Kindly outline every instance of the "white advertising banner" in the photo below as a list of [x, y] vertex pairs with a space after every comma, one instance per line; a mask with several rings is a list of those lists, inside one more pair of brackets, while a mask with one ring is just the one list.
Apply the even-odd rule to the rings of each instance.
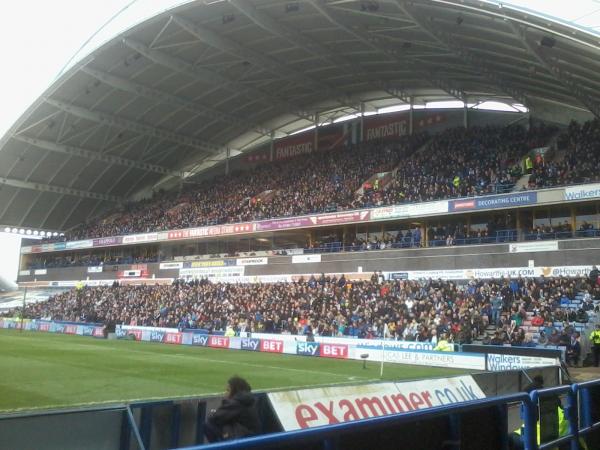
[[37, 269], [34, 271], [34, 275], [46, 275], [47, 273], [47, 269]]
[[493, 371], [503, 371], [527, 369], [534, 367], [556, 366], [561, 364], [556, 358], [552, 358], [529, 356], [498, 354], [488, 354], [487, 356], [488, 370]]
[[101, 273], [103, 270], [103, 266], [91, 266], [87, 268], [87, 272], [90, 273]]
[[161, 270], [178, 269], [182, 269], [183, 267], [183, 262], [163, 262], [165, 263], [160, 263], [159, 268]]
[[523, 267], [501, 268], [477, 268], [473, 269], [433, 270], [401, 271], [387, 272], [388, 279], [403, 279], [416, 280], [431, 279], [456, 280], [481, 279], [516, 278], [521, 277], [525, 278], [548, 277], [587, 277], [593, 266], [545, 266], [541, 267]]
[[380, 220], [394, 218], [398, 218], [409, 217], [409, 210], [408, 205], [396, 205], [394, 206], [384, 207], [371, 210], [371, 220]]
[[569, 201], [578, 200], [582, 200], [598, 198], [600, 197], [600, 186], [599, 182], [594, 184], [584, 185], [572, 187], [565, 188], [564, 192], [565, 200]]
[[29, 271], [31, 270], [22, 270], [20, 271], [19, 272], [19, 276], [29, 276], [31, 272]]
[[93, 240], [85, 240], [81, 241], [74, 241], [68, 242], [65, 244], [65, 248], [68, 249], [76, 249], [89, 248], [93, 247]]
[[451, 378], [426, 380], [401, 383], [384, 383], [322, 388], [269, 393], [268, 397], [285, 431], [310, 428], [363, 419], [465, 402], [485, 398], [485, 395], [471, 376], [462, 376]]
[[397, 348], [385, 346], [385, 351], [381, 348], [375, 348], [359, 345], [350, 349], [349, 356], [350, 359], [362, 360], [364, 355], [368, 355], [367, 360], [381, 362], [383, 357], [385, 362], [392, 363], [441, 367], [470, 369], [473, 370], [485, 370], [485, 359], [484, 355], [478, 354], [430, 351], [421, 351]]
[[157, 241], [158, 237], [158, 233], [148, 233], [144, 234], [141, 234], [125, 236], [123, 238], [123, 244], [140, 243], [156, 241]]
[[292, 263], [316, 263], [321, 262], [321, 254], [309, 254], [307, 255], [293, 255], [292, 258]]
[[267, 257], [250, 257], [248, 258], [238, 258], [236, 261], [236, 265], [240, 266], [255, 265], [265, 265], [269, 262]]
[[443, 213], [447, 213], [449, 210], [449, 206], [448, 201], [434, 201], [436, 202], [418, 203], [408, 205], [408, 213], [410, 217], [416, 217], [424, 215], [436, 214]]
[[180, 269], [179, 274], [180, 278], [189, 279], [215, 279], [233, 277], [239, 277], [244, 275], [245, 266], [225, 266], [221, 267], [208, 267], [188, 268]]
[[512, 253], [535, 252], [552, 251], [556, 251], [559, 249], [558, 245], [558, 241], [537, 241], [533, 242], [529, 242], [521, 243], [509, 244], [509, 252]]

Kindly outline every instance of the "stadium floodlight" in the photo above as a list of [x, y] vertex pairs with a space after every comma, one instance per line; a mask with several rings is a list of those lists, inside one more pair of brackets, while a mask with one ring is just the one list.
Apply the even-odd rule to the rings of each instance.
[[40, 233], [36, 230], [34, 230], [33, 233], [34, 236], [38, 236], [39, 234]]
[[32, 233], [32, 230], [28, 229], [27, 231], [26, 229], [26, 234], [29, 235], [33, 234]]
[[19, 234], [25, 234], [25, 230], [23, 229], [19, 229]]
[[63, 237], [66, 235], [64, 233], [59, 233], [61, 234], [58, 236]]
[[6, 227], [4, 230], [5, 233], [10, 233], [11, 230], [10, 227]]
[[59, 233], [55, 232], [51, 234], [53, 235], [52, 236], [56, 237], [59, 235], [57, 234]]
[[16, 228], [12, 228], [11, 232], [16, 234], [18, 231]]
[[46, 232], [45, 234], [45, 231], [40, 231], [40, 236], [45, 236]]

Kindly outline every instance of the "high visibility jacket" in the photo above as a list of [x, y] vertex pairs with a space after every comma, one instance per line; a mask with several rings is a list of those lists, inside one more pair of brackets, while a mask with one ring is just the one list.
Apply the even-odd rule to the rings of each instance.
[[443, 339], [439, 340], [435, 348], [434, 347], [434, 351], [441, 351], [450, 352], [454, 351], [454, 349], [453, 345], [448, 342], [447, 340]]
[[455, 176], [453, 180], [453, 184], [455, 188], [458, 188], [460, 184], [460, 177], [456, 176]]
[[[562, 408], [558, 407], [557, 409], [558, 421], [558, 429], [559, 437], [566, 435], [569, 431], [569, 422], [565, 417], [564, 412]], [[541, 443], [541, 430], [540, 423], [541, 422], [537, 421], [536, 431], [537, 439], [537, 444], [540, 445]], [[580, 438], [580, 445], [583, 450], [589, 450], [586, 444], [583, 439], [583, 438]], [[518, 435], [521, 435], [521, 426], [513, 432]], [[558, 448], [555, 448], [551, 450], [558, 450]]]
[[600, 344], [600, 330], [594, 330], [590, 335], [590, 341], [594, 344]]
[[528, 169], [532, 169], [533, 167], [533, 163], [530, 157], [528, 156], [525, 161], [526, 168]]

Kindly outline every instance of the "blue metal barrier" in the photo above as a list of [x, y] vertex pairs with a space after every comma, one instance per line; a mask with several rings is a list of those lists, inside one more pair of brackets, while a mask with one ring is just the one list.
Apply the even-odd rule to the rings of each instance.
[[575, 397], [578, 401], [579, 405], [580, 420], [579, 424], [578, 435], [584, 438], [591, 435], [594, 432], [600, 431], [600, 420], [594, 423], [593, 416], [593, 400], [591, 394], [591, 389], [600, 390], [600, 380], [595, 380], [572, 385], [572, 390]]
[[[533, 390], [530, 395], [534, 408], [538, 407], [540, 399], [551, 397], [557, 398], [561, 395], [566, 395], [567, 404], [563, 405], [563, 409], [565, 417], [569, 422], [569, 432], [550, 441], [542, 443], [538, 446], [536, 441], [535, 449], [544, 450], [554, 449], [563, 444], [570, 443], [572, 450], [580, 450], [578, 439], [579, 435], [578, 424], [577, 400], [576, 395], [571, 386], [558, 386], [541, 390]], [[537, 436], [537, 424], [535, 422], [533, 431]]]
[[334, 450], [339, 450], [339, 439], [346, 433], [352, 433], [389, 428], [393, 426], [412, 423], [422, 420], [483, 409], [487, 407], [504, 406], [510, 403], [519, 403], [523, 405], [525, 428], [523, 436], [526, 450], [537, 450], [536, 443], [536, 421], [535, 410], [530, 396], [524, 393], [518, 393], [505, 396], [478, 400], [452, 405], [431, 408], [404, 413], [384, 416], [337, 424], [287, 432], [281, 432], [231, 441], [223, 442], [200, 446], [188, 447], [181, 450], [229, 450], [277, 448], [286, 445], [292, 444], [296, 445], [321, 443], [323, 449]]

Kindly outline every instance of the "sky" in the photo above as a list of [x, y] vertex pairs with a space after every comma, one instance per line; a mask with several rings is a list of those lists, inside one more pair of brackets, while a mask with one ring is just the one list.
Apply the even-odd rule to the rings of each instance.
[[[2, 69], [0, 73], [0, 97], [2, 104], [0, 111], [0, 137], [4, 134], [35, 99], [40, 96], [75, 55], [73, 63], [122, 31], [166, 9], [187, 2], [182, 0], [19, 0], [0, 2], [0, 11], [3, 21], [0, 30], [0, 54], [2, 58]], [[514, 4], [545, 12], [550, 15], [579, 23], [600, 33], [600, 0], [507, 0], [503, 4]], [[5, 233], [0, 232], [0, 274], [10, 279], [15, 279], [18, 254], [14, 252], [14, 236], [9, 239]], [[206, 0], [207, 3], [220, 0]], [[6, 273], [7, 267], [14, 267]]]

